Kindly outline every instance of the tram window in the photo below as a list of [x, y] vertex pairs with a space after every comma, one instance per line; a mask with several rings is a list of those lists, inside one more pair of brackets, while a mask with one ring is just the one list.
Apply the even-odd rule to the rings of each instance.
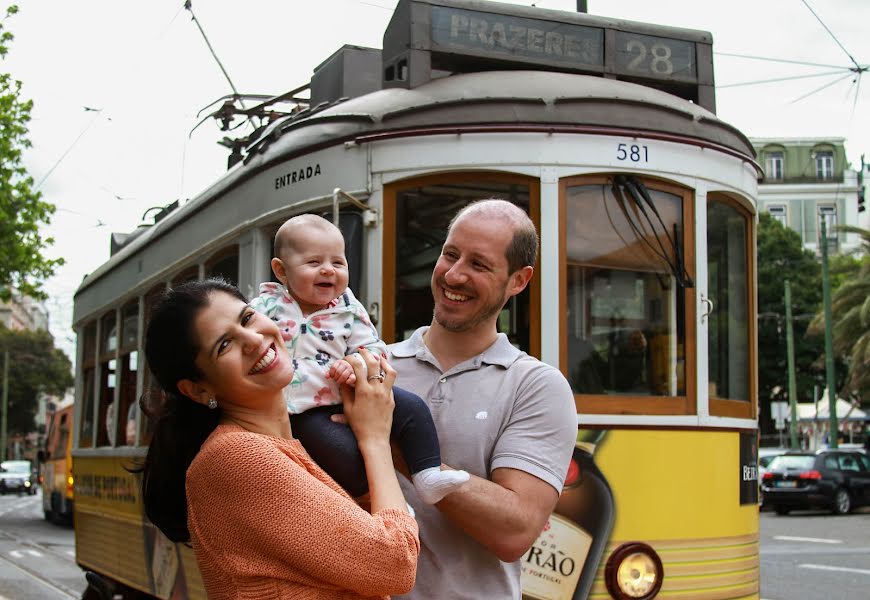
[[81, 425], [79, 443], [79, 447], [84, 448], [93, 447], [94, 423], [93, 413], [94, 399], [95, 368], [91, 367], [83, 369], [82, 378], [82, 394]]
[[198, 266], [192, 266], [184, 270], [175, 276], [172, 280], [171, 285], [175, 287], [190, 281], [195, 281], [199, 279], [199, 270]]
[[80, 422], [79, 447], [89, 447], [93, 446], [94, 427], [93, 420], [95, 368], [97, 361], [97, 344], [96, 321], [86, 324], [80, 338], [83, 350], [82, 355], [81, 375], [82, 379], [81, 396], [78, 400], [81, 404]]
[[[645, 205], [641, 194], [633, 195], [623, 188], [615, 188], [613, 180], [600, 178], [564, 185], [566, 348], [566, 375], [575, 393], [583, 396], [686, 397], [687, 323], [686, 300], [692, 285], [684, 258], [689, 243], [684, 240], [684, 213], [686, 209], [683, 192], [675, 189], [656, 189], [651, 183], [645, 187], [652, 203]], [[612, 403], [600, 405], [603, 412], [623, 409]], [[646, 412], [640, 400], [631, 412]]]
[[[166, 288], [165, 284], [160, 283], [154, 287], [145, 294], [143, 305], [145, 326], [147, 330], [147, 325], [154, 307], [164, 295]], [[143, 396], [146, 406], [156, 406], [159, 401], [160, 394], [159, 390], [152, 389], [152, 376], [150, 370], [145, 366], [143, 373]], [[144, 412], [140, 411], [139, 430], [139, 441], [140, 445], [146, 445], [150, 443], [154, 428], [154, 420], [148, 417]]]
[[118, 337], [116, 314], [114, 310], [103, 317], [101, 324], [100, 360], [100, 385], [98, 413], [97, 446], [114, 445], [117, 406], [115, 402], [116, 370], [117, 363], [116, 356]]
[[239, 271], [239, 251], [238, 246], [232, 246], [231, 248], [223, 250], [206, 263], [206, 277], [221, 277], [235, 285], [238, 285]]
[[[750, 398], [749, 293], [749, 215], [727, 202], [711, 198], [707, 204], [707, 231], [708, 295], [713, 307], [708, 317], [709, 397], [713, 399], [727, 399], [748, 402]], [[711, 404], [711, 412], [716, 412], [715, 406]]]
[[[492, 198], [508, 200], [527, 212], [531, 209], [530, 196], [532, 187], [527, 181], [510, 183], [508, 176], [495, 175], [491, 178], [468, 176], [466, 180], [449, 179], [444, 177], [434, 178], [432, 183], [399, 189], [395, 192], [395, 259], [394, 322], [384, 325], [384, 340], [397, 341], [410, 337], [416, 329], [431, 322], [434, 307], [430, 284], [432, 272], [446, 238], [449, 222], [459, 210], [474, 200]], [[507, 335], [512, 344], [525, 351], [532, 353], [532, 331], [530, 301], [532, 290], [528, 288], [507, 303], [498, 319], [499, 330]], [[386, 306], [383, 314], [390, 315]]]
[[117, 420], [117, 431], [113, 433], [119, 445], [131, 445], [135, 442], [136, 426], [135, 415], [135, 403], [137, 380], [138, 356], [138, 339], [139, 307], [138, 301], [134, 301], [125, 306], [122, 310], [120, 372], [118, 408], [116, 412]]

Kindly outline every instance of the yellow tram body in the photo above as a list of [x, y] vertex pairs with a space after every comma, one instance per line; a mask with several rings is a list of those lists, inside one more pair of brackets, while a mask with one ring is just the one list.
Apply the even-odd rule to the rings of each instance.
[[[757, 598], [759, 575], [759, 522], [757, 506], [751, 504], [740, 506], [734, 477], [710, 475], [732, 473], [739, 460], [739, 437], [733, 431], [613, 430], [596, 455], [596, 460], [608, 479], [617, 499], [616, 518], [606, 554], [626, 542], [640, 539], [656, 549], [661, 557], [666, 578], [657, 598]], [[611, 598], [606, 589], [602, 564], [589, 598]]]

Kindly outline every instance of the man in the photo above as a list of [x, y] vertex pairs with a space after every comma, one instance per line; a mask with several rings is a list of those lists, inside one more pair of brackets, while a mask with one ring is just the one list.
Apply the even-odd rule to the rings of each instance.
[[403, 491], [414, 508], [420, 528], [421, 548], [416, 586], [407, 599], [520, 599], [520, 560], [539, 535], [560, 494], [576, 436], [576, 415], [571, 388], [559, 371], [516, 349], [496, 327], [497, 318], [508, 299], [522, 292], [532, 277], [538, 243], [533, 223], [521, 209], [503, 200], [486, 200], [469, 205], [455, 217], [430, 281], [435, 303], [432, 325], [418, 329], [410, 339], [390, 346], [392, 364], [399, 374], [397, 384], [422, 396], [433, 412], [446, 468], [464, 469], [472, 474], [471, 480], [434, 506], [422, 504], [409, 483], [402, 479]]

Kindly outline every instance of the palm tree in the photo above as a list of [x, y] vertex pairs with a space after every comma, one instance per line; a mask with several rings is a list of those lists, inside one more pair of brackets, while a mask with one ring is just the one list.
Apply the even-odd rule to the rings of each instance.
[[[847, 357], [849, 368], [844, 391], [856, 393], [867, 397], [870, 390], [870, 230], [852, 226], [839, 226], [838, 231], [858, 234], [861, 239], [863, 255], [857, 275], [845, 281], [832, 296], [832, 313], [833, 319], [832, 334], [835, 355]], [[822, 333], [824, 328], [824, 316], [822, 310], [813, 320], [810, 327], [811, 333]]]

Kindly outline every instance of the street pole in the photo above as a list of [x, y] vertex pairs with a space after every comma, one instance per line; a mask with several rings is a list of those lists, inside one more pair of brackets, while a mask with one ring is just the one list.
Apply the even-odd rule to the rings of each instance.
[[2, 394], [2, 421], [0, 421], [0, 460], [6, 460], [7, 420], [8, 398], [8, 380], [9, 358], [8, 349], [4, 353], [3, 383]]
[[837, 395], [835, 388], [835, 377], [832, 332], [832, 309], [828, 261], [828, 249], [826, 223], [824, 217], [821, 221], [822, 267], [823, 299], [825, 327], [825, 359], [827, 387], [829, 404], [829, 447], [834, 449], [838, 448], [838, 429], [836, 409]]
[[799, 450], [797, 435], [797, 410], [796, 406], [797, 400], [794, 348], [793, 326], [790, 281], [786, 279], [784, 283], [785, 289], [785, 296], [787, 351], [788, 379], [788, 393], [790, 409], [790, 424], [789, 428], [790, 436], [790, 448], [793, 450]]

